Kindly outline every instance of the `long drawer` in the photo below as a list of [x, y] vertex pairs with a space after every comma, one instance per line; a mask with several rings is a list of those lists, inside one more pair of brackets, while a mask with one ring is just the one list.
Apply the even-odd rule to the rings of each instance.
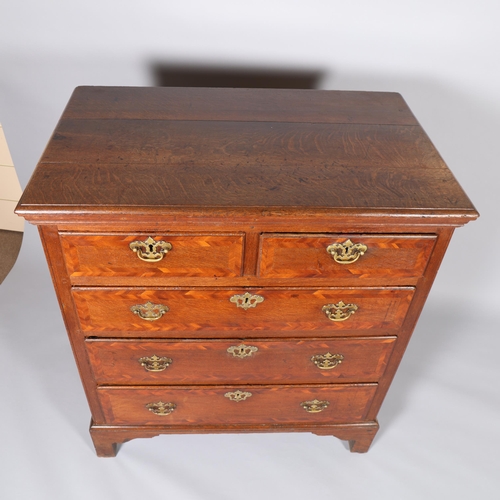
[[417, 278], [422, 276], [436, 240], [436, 235], [375, 235], [357, 234], [329, 235], [285, 234], [264, 234], [261, 238], [261, 248], [259, 264], [259, 276], [265, 278], [348, 278], [358, 282], [372, 278], [384, 279], [388, 285], [396, 278]]
[[72, 291], [82, 329], [88, 335], [115, 336], [136, 336], [201, 338], [226, 337], [242, 336], [269, 337], [272, 330], [272, 337], [304, 336], [304, 332], [312, 332], [318, 336], [373, 335], [391, 335], [401, 326], [414, 292], [412, 287], [392, 288], [332, 288], [319, 290], [302, 288], [281, 290], [277, 289], [238, 290], [232, 289], [137, 289], [115, 288], [77, 288]]
[[375, 394], [377, 384], [339, 384], [326, 386], [264, 386], [254, 385], [232, 386], [219, 386], [163, 387], [159, 388], [111, 386], [98, 388], [97, 393], [105, 415], [106, 423], [113, 424], [165, 426], [187, 424], [221, 424], [304, 423], [338, 423], [362, 421]]
[[247, 383], [306, 383], [339, 382], [376, 382], [383, 373], [393, 349], [397, 337], [369, 337], [315, 340], [271, 340], [243, 341], [235, 339], [231, 341], [210, 340], [182, 341], [150, 340], [146, 341], [119, 339], [87, 339], [85, 343], [97, 384], [132, 385]]

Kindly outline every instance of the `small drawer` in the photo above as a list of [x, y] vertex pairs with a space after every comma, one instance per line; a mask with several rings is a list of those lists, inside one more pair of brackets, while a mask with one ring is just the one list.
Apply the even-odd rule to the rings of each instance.
[[312, 423], [331, 423], [358, 422], [363, 420], [376, 391], [377, 384], [341, 384], [325, 386], [269, 386], [255, 385], [202, 387], [196, 386], [160, 387], [162, 388], [110, 386], [98, 388], [97, 393], [105, 415], [106, 423], [114, 425], [147, 425], [160, 426], [210, 424], [215, 425], [219, 424]]
[[376, 336], [395, 334], [402, 324], [415, 289], [409, 287], [383, 288], [274, 289], [151, 289], [95, 288], [74, 288], [72, 291], [82, 329], [87, 335], [116, 336], [132, 336], [201, 338], [228, 337], [252, 337], [274, 337], [335, 336], [371, 335]]
[[273, 234], [264, 234], [261, 238], [261, 249], [259, 265], [259, 276], [267, 278], [347, 278], [361, 281], [372, 278], [382, 278], [388, 285], [393, 280], [399, 278], [417, 278], [422, 276], [436, 240], [436, 236], [432, 235], [404, 236], [352, 234], [313, 235]]
[[140, 385], [240, 383], [321, 383], [333, 381], [348, 382], [376, 382], [384, 372], [397, 337], [376, 338], [360, 338], [313, 340], [254, 341], [241, 340], [223, 341], [214, 340], [198, 341], [182, 341], [151, 340], [145, 341], [118, 339], [87, 339], [85, 343], [97, 383], [112, 385]]
[[60, 237], [69, 276], [74, 284], [86, 283], [89, 278], [114, 278], [133, 277], [142, 279], [165, 277], [233, 277], [241, 275], [243, 250], [243, 234], [145, 234], [141, 233], [121, 234], [99, 234], [61, 233]]

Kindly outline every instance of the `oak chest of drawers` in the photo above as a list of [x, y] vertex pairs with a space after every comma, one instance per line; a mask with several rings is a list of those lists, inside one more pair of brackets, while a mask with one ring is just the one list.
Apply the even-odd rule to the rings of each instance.
[[377, 430], [376, 415], [395, 374], [454, 229], [478, 217], [475, 210], [399, 94], [331, 91], [82, 87], [75, 90], [16, 210], [38, 226], [92, 415], [91, 432], [98, 456], [114, 456], [116, 443], [168, 433], [307, 431], [349, 440], [352, 451], [367, 451]]

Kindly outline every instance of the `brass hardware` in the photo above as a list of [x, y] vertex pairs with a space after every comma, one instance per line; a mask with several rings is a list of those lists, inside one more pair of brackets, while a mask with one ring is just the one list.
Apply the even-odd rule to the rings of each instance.
[[245, 310], [249, 310], [247, 309], [255, 307], [260, 303], [264, 302], [264, 297], [257, 295], [253, 295], [247, 292], [242, 295], [233, 295], [229, 300], [237, 305], [237, 307], [243, 308]]
[[138, 258], [147, 262], [157, 262], [163, 259], [164, 255], [173, 249], [171, 243], [163, 241], [155, 241], [152, 237], [148, 237], [145, 241], [136, 240], [129, 244], [130, 249], [137, 254]]
[[252, 396], [252, 393], [238, 390], [234, 392], [227, 392], [224, 396], [228, 398], [232, 401], [238, 402], [243, 401]]
[[145, 369], [147, 371], [154, 372], [158, 372], [163, 371], [174, 361], [170, 358], [166, 357], [159, 357], [155, 355], [149, 357], [143, 357], [137, 360]]
[[311, 357], [311, 361], [320, 369], [325, 370], [329, 370], [334, 368], [341, 364], [344, 358], [343, 354], [332, 354], [329, 352], [322, 355], [315, 355]]
[[359, 243], [355, 244], [349, 239], [343, 243], [335, 243], [328, 246], [326, 250], [337, 263], [342, 264], [350, 264], [355, 262], [366, 252], [368, 248], [366, 245]]
[[147, 404], [144, 406], [150, 411], [156, 415], [165, 416], [171, 414], [176, 408], [176, 404], [169, 402], [165, 403], [161, 401]]
[[238, 346], [232, 346], [227, 349], [227, 352], [233, 355], [234, 357], [243, 358], [247, 357], [252, 356], [252, 354], [258, 351], [258, 348], [254, 346], [247, 346], [243, 344], [242, 344]]
[[324, 410], [329, 406], [330, 402], [325, 400], [321, 401], [316, 399], [315, 400], [302, 402], [300, 405], [304, 410], [310, 413], [318, 413]]
[[346, 304], [341, 301], [336, 304], [328, 304], [323, 306], [322, 310], [329, 319], [337, 322], [346, 320], [353, 314], [358, 310], [358, 306], [354, 304]]
[[168, 306], [160, 304], [154, 304], [149, 301], [144, 304], [131, 306], [130, 309], [134, 314], [138, 315], [141, 319], [149, 321], [155, 321], [161, 318], [165, 313], [169, 311]]

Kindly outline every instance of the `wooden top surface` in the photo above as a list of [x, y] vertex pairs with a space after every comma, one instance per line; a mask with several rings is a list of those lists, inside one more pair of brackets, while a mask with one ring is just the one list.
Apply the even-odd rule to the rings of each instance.
[[17, 211], [27, 216], [41, 211], [50, 214], [82, 210], [87, 212], [118, 209], [123, 213], [144, 209], [209, 211], [229, 208], [233, 210], [278, 209], [306, 211], [354, 211], [369, 214], [398, 212], [461, 216], [471, 219], [478, 216], [474, 208], [399, 94], [390, 93], [257, 89], [149, 88], [79, 87], [74, 92], [21, 200]]

